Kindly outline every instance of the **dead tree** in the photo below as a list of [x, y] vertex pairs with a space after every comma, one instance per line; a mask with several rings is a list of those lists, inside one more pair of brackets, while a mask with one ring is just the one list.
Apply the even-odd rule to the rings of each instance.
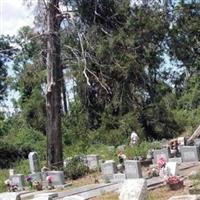
[[62, 75], [62, 70], [60, 54], [60, 34], [59, 36], [60, 23], [61, 21], [59, 17], [59, 0], [48, 0], [47, 5], [47, 29], [48, 33], [47, 44], [47, 90], [46, 99], [47, 121], [47, 159], [49, 168], [55, 167], [60, 168], [63, 164], [62, 142], [61, 121], [61, 97]]

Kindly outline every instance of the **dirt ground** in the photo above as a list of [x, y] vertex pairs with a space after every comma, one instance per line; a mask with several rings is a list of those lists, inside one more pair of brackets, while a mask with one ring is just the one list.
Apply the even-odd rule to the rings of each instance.
[[[167, 186], [165, 186], [149, 191], [149, 200], [168, 200], [170, 197], [180, 195], [184, 195], [189, 194], [189, 188], [191, 184], [191, 182], [187, 177], [193, 172], [200, 172], [200, 164], [184, 170], [179, 171], [181, 172], [179, 173], [185, 177], [184, 182], [184, 187], [178, 190], [174, 191], [170, 190]], [[79, 179], [72, 182], [72, 185], [78, 187], [76, 186], [81, 186], [89, 184], [93, 184], [97, 181], [101, 182], [101, 177], [100, 173], [94, 173], [96, 174], [89, 175], [85, 177]], [[111, 192], [111, 193], [107, 193], [101, 196], [99, 196], [91, 199], [94, 200], [118, 200], [119, 193]]]

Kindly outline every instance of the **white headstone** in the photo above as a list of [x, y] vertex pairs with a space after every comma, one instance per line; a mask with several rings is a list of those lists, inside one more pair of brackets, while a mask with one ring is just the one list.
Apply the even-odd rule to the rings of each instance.
[[13, 169], [9, 169], [9, 176], [13, 176], [15, 174], [15, 170]]
[[168, 173], [173, 176], [178, 175], [178, 171], [177, 164], [176, 162], [167, 162], [165, 168], [166, 168]]
[[125, 180], [120, 191], [120, 194], [119, 199], [122, 200], [145, 200], [147, 196], [147, 184], [146, 179], [129, 179]]
[[127, 178], [142, 178], [141, 163], [139, 161], [135, 160], [125, 160], [124, 164], [125, 166], [125, 173]]
[[39, 162], [38, 156], [37, 152], [30, 152], [28, 156], [29, 160], [30, 169], [31, 173], [39, 172], [40, 171]]

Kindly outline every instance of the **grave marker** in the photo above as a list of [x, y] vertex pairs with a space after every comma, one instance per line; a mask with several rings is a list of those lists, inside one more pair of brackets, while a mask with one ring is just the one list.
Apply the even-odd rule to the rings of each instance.
[[30, 170], [32, 174], [36, 172], [39, 172], [40, 170], [38, 156], [37, 152], [30, 152], [28, 156], [29, 160]]
[[47, 175], [52, 177], [52, 184], [55, 185], [64, 185], [65, 183], [64, 175], [63, 171], [47, 171]]
[[15, 174], [11, 176], [10, 177], [11, 182], [13, 185], [17, 185], [19, 187], [17, 188], [23, 189], [25, 185], [25, 181], [24, 176], [23, 174]]
[[128, 179], [131, 178], [142, 178], [141, 163], [139, 161], [135, 160], [126, 160], [124, 164], [125, 166], [125, 174]]
[[162, 148], [164, 149], [154, 150], [153, 153], [154, 159], [154, 163], [157, 163], [160, 158], [163, 157], [167, 163], [168, 159], [169, 161], [170, 153], [170, 149], [168, 148]]
[[113, 179], [113, 175], [117, 172], [117, 169], [115, 161], [111, 160], [104, 162], [101, 167], [102, 172], [104, 180], [105, 179], [106, 181], [106, 179], [110, 180]]
[[181, 146], [181, 157], [183, 162], [198, 162], [199, 160], [199, 151], [197, 146]]
[[87, 165], [89, 168], [90, 169], [97, 169], [99, 166], [99, 155], [87, 155], [86, 157], [86, 161]]

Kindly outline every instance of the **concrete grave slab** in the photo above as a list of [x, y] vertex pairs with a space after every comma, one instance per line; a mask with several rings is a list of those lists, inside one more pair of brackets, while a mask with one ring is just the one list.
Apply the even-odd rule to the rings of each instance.
[[141, 163], [139, 161], [135, 160], [125, 160], [124, 164], [125, 166], [125, 174], [127, 178], [127, 179], [132, 178], [142, 178], [142, 176]]
[[63, 200], [85, 200], [85, 198], [77, 195], [73, 195], [73, 196], [64, 197]]
[[0, 193], [0, 200], [20, 200], [20, 193], [14, 192], [7, 192], [3, 193]]
[[123, 184], [121, 189], [120, 190], [120, 194], [119, 199], [122, 200], [145, 200], [147, 196], [147, 184], [146, 179], [127, 179]]
[[169, 200], [199, 200], [200, 199], [199, 196], [195, 195], [183, 195], [179, 196], [175, 196], [168, 199]]
[[180, 150], [181, 152], [181, 157], [183, 162], [198, 162], [199, 160], [199, 150], [197, 146], [181, 146]]

